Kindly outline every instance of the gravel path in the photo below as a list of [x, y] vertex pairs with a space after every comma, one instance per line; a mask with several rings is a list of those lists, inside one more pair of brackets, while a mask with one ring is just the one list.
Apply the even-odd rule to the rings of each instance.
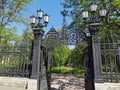
[[52, 74], [51, 90], [85, 90], [84, 85], [84, 75], [72, 75], [58, 74]]

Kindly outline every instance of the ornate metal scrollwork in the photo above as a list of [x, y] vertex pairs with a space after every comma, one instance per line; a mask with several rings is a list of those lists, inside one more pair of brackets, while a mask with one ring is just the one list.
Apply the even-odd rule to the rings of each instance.
[[45, 36], [42, 41], [42, 43], [43, 45], [48, 47], [53, 46], [51, 47], [55, 46], [68, 45], [72, 45], [81, 44], [83, 41], [84, 34], [80, 31], [82, 30], [76, 28], [76, 26], [71, 27], [73, 28], [67, 29], [67, 27], [64, 27], [61, 32], [57, 32], [55, 29], [55, 28], [52, 27], [50, 30]]
[[52, 27], [50, 30], [45, 36], [42, 40], [43, 47], [44, 46], [48, 46], [46, 47], [54, 46], [58, 46], [60, 43], [59, 33], [55, 30], [56, 29]]
[[50, 30], [45, 36], [42, 40], [42, 45], [49, 47], [51, 47], [52, 45], [52, 47], [56, 46], [67, 45], [72, 45], [81, 44], [83, 42], [84, 34], [82, 31], [84, 30], [82, 30], [77, 26], [79, 25], [73, 25], [72, 27], [68, 27], [67, 25], [66, 18], [68, 11], [65, 10], [61, 12], [61, 13], [63, 17], [62, 27], [62, 31], [58, 32], [55, 30], [56, 29], [52, 27]]
[[68, 38], [66, 40], [66, 45], [72, 45], [81, 44], [83, 42], [84, 32], [83, 34], [82, 30], [79, 29], [77, 25], [74, 25], [72, 28], [68, 29]]

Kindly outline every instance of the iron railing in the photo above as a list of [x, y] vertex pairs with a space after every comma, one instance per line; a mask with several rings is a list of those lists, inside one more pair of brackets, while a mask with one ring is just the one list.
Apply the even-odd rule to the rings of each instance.
[[5, 46], [1, 46], [0, 49], [0, 76], [5, 76], [20, 77], [28, 77], [30, 76], [31, 68], [31, 48], [28, 46], [7, 46], [9, 47]]
[[101, 51], [102, 65], [103, 74], [103, 78], [105, 82], [120, 82], [120, 43], [114, 43], [116, 42], [111, 43], [107, 42], [105, 43], [101, 43]]

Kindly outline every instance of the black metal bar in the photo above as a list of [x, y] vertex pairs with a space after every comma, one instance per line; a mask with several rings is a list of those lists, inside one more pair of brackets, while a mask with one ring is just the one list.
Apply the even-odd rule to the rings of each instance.
[[114, 58], [115, 62], [114, 60], [115, 64], [115, 78], [116, 82], [120, 81], [118, 79], [118, 74], [117, 76], [118, 72], [117, 68], [117, 64], [116, 60], [117, 62], [115, 55]]

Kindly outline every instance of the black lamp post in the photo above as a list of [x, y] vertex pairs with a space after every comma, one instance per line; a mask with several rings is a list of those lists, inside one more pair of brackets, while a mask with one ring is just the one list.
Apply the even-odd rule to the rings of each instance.
[[[40, 63], [41, 65], [40, 61], [41, 62], [40, 58], [41, 56], [40, 57], [41, 53], [40, 55], [41, 51], [41, 40], [44, 34], [43, 26], [44, 27], [46, 27], [48, 23], [49, 17], [47, 14], [44, 15], [42, 10], [38, 10], [37, 13], [37, 17], [33, 16], [35, 15], [31, 16], [30, 15], [30, 20], [31, 26], [33, 30], [34, 38], [35, 38], [34, 41], [33, 55], [32, 66], [32, 70], [31, 77], [32, 79], [36, 79], [40, 77], [39, 76], [40, 68], [38, 67], [41, 67]], [[43, 23], [41, 23], [41, 22], [43, 18]]]
[[82, 15], [83, 18], [85, 23], [88, 23], [89, 29], [89, 31], [91, 35], [92, 48], [91, 46], [92, 50], [92, 54], [91, 54], [92, 56], [90, 57], [93, 57], [94, 73], [94, 82], [97, 83], [103, 82], [102, 75], [102, 67], [101, 58], [100, 47], [100, 43], [98, 37], [98, 36], [100, 29], [100, 19], [101, 18], [104, 19], [106, 15], [107, 12], [106, 9], [105, 9], [102, 7], [99, 12], [100, 16], [100, 17], [99, 19], [99, 16], [97, 16], [97, 5], [96, 3], [92, 3], [90, 6], [91, 14], [90, 18], [88, 15], [88, 11], [87, 10], [83, 10]]

